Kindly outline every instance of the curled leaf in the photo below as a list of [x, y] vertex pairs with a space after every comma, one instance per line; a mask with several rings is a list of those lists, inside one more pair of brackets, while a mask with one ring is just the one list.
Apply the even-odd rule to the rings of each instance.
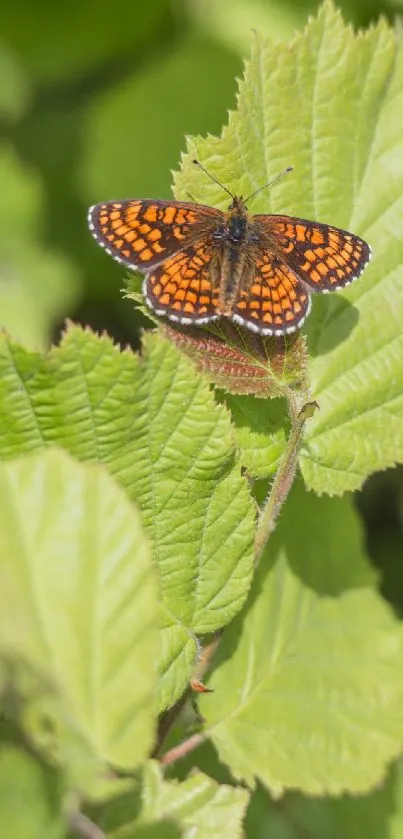
[[281, 337], [262, 337], [242, 329], [231, 322], [223, 320], [206, 328], [182, 327], [164, 323], [163, 330], [166, 336], [189, 357], [195, 362], [199, 370], [220, 388], [232, 394], [249, 395], [263, 398], [285, 396], [290, 388], [307, 389], [306, 371], [307, 363], [305, 338], [300, 334]]

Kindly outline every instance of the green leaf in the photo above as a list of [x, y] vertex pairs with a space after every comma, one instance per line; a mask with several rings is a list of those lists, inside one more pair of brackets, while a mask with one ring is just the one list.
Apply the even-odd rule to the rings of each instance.
[[291, 37], [297, 28], [304, 25], [310, 4], [301, 3], [300, 5], [279, 3], [278, 0], [267, 0], [263, 3], [259, 0], [220, 0], [220, 4], [213, 0], [204, 0], [203, 3], [190, 5], [189, 11], [194, 16], [197, 26], [211, 32], [215, 39], [219, 38], [223, 43], [243, 56], [249, 51], [254, 32], [263, 32], [270, 31], [271, 37], [275, 40]]
[[158, 611], [156, 577], [151, 560], [149, 544], [143, 533], [138, 514], [123, 492], [100, 465], [76, 463], [61, 450], [52, 450], [0, 465], [0, 529], [2, 536], [0, 547], [0, 643], [3, 654], [27, 665], [41, 680], [43, 699], [36, 700], [35, 713], [45, 715], [49, 703], [59, 696], [59, 745], [62, 759], [73, 773], [80, 770], [76, 763], [83, 760], [107, 761], [127, 769], [137, 766], [148, 753], [154, 739]]
[[144, 816], [170, 816], [178, 820], [184, 829], [184, 836], [194, 839], [204, 839], [207, 835], [213, 839], [222, 839], [223, 835], [234, 836], [240, 835], [242, 819], [249, 799], [249, 793], [244, 789], [231, 787], [224, 784], [219, 784], [199, 772], [181, 783], [164, 781], [160, 767], [155, 763], [150, 762], [145, 769], [143, 791]]
[[64, 839], [66, 826], [61, 807], [61, 785], [56, 771], [45, 768], [30, 755], [10, 746], [0, 748], [0, 820], [3, 836], [13, 839]]
[[217, 405], [207, 383], [196, 374], [193, 365], [168, 342], [155, 334], [146, 334], [141, 358], [128, 350], [120, 352], [107, 337], [100, 338], [78, 328], [71, 328], [58, 348], [52, 349], [46, 358], [30, 354], [4, 339], [0, 355], [0, 456], [9, 457], [53, 442], [62, 445], [80, 459], [100, 459], [141, 508], [143, 520], [151, 539], [160, 577], [160, 592], [166, 612], [164, 618], [162, 705], [171, 704], [186, 687], [196, 655], [196, 634], [208, 633], [227, 623], [238, 612], [246, 597], [252, 575], [255, 510], [248, 487], [235, 456], [235, 442], [227, 408]]
[[164, 819], [152, 822], [151, 824], [136, 824], [128, 831], [124, 831], [124, 839], [162, 839], [181, 839], [184, 835], [177, 823]]
[[198, 157], [217, 179], [236, 194], [248, 195], [292, 163], [295, 172], [252, 200], [250, 211], [286, 213], [343, 227], [363, 236], [372, 246], [374, 258], [362, 277], [344, 292], [327, 296], [315, 295], [307, 328], [311, 355], [310, 374], [312, 397], [318, 401], [320, 409], [306, 428], [305, 445], [299, 457], [306, 484], [318, 492], [340, 493], [360, 487], [369, 473], [403, 461], [403, 407], [402, 336], [403, 300], [402, 288], [403, 244], [400, 232], [403, 224], [403, 154], [400, 117], [403, 107], [403, 46], [395, 40], [394, 33], [383, 21], [359, 36], [343, 24], [341, 16], [330, 2], [325, 2], [316, 17], [290, 45], [279, 45], [258, 36], [240, 88], [237, 111], [232, 112], [221, 137], [189, 138], [182, 171], [175, 174], [175, 190], [178, 198], [189, 192], [202, 202], [225, 208], [229, 197], [191, 161]]
[[285, 424], [285, 415], [286, 411], [285, 402], [278, 399], [272, 402], [265, 400], [258, 400], [253, 397], [239, 397], [228, 394], [225, 397], [225, 404], [229, 407], [236, 430], [236, 435], [241, 461], [250, 476], [256, 478], [264, 478], [275, 473], [279, 465], [284, 449], [289, 431], [289, 423]]
[[400, 753], [403, 734], [403, 634], [401, 626], [379, 595], [367, 585], [373, 578], [362, 552], [362, 534], [346, 501], [336, 502], [307, 495], [303, 505], [299, 499], [299, 519], [293, 520], [298, 505], [287, 505], [278, 527], [261, 560], [246, 607], [225, 631], [215, 662], [215, 670], [208, 684], [215, 692], [201, 699], [201, 709], [212, 741], [233, 775], [251, 785], [257, 776], [276, 796], [291, 786], [311, 795], [366, 791], [383, 778], [388, 762]]
[[379, 576], [367, 557], [364, 548], [366, 538], [364, 529], [351, 498], [333, 499], [326, 497], [317, 497], [303, 489], [302, 481], [297, 481], [288, 497], [276, 531], [271, 537], [270, 546], [272, 555], [280, 554], [285, 545], [288, 565], [293, 572], [306, 585], [322, 595], [338, 596], [348, 589], [376, 586]]
[[[352, 191], [350, 207], [352, 229], [360, 230], [373, 246], [374, 258], [370, 271], [345, 295], [358, 315], [358, 322], [351, 332], [352, 310], [334, 307], [329, 313], [323, 330], [312, 334], [312, 351], [315, 356], [312, 366], [312, 385], [321, 409], [307, 428], [306, 449], [300, 460], [306, 482], [318, 491], [338, 492], [359, 487], [369, 473], [401, 462], [403, 450], [402, 422], [403, 398], [402, 366], [400, 362], [403, 344], [400, 323], [403, 312], [402, 280], [403, 244], [398, 230], [403, 218], [403, 168], [401, 132], [396, 117], [403, 105], [403, 51], [397, 45], [392, 31], [380, 24], [356, 45], [350, 33], [344, 47], [351, 62], [359, 45], [360, 66], [354, 76], [354, 113], [358, 138], [350, 168], [351, 177], [355, 171], [360, 188]], [[332, 349], [337, 335], [340, 343]], [[333, 459], [329, 469], [329, 456]]]
[[161, 324], [161, 320], [145, 302], [144, 296], [142, 292], [143, 280], [143, 275], [137, 271], [132, 271], [134, 272], [127, 275], [125, 282], [126, 291], [125, 289], [124, 297], [134, 301], [135, 305], [134, 310], [141, 313], [144, 317], [148, 319], [151, 325], [158, 326]]
[[[264, 788], [258, 788], [252, 797], [245, 824], [245, 832], [247, 839], [269, 839], [273, 836], [280, 839], [298, 839], [306, 833], [313, 839], [353, 839], [361, 839], [366, 836], [372, 839], [401, 839], [402, 798], [403, 788], [400, 768], [396, 766], [392, 770], [384, 784], [366, 795], [355, 796], [347, 795], [336, 798], [314, 798], [291, 793], [283, 797], [280, 806], [271, 800]], [[394, 831], [399, 823], [399, 832]]]
[[[162, 819], [170, 819], [181, 828], [184, 839], [220, 839], [224, 836], [241, 836], [242, 821], [249, 799], [249, 793], [244, 789], [217, 783], [202, 773], [196, 773], [182, 782], [164, 780], [161, 768], [156, 762], [151, 761], [144, 767], [141, 800], [141, 811], [139, 819], [134, 822], [133, 827], [138, 825], [157, 822]], [[111, 818], [117, 818], [114, 814], [115, 807], [113, 803], [110, 809], [106, 808], [101, 825], [112, 838], [120, 836], [119, 829], [115, 832], [111, 831]], [[130, 825], [125, 823], [125, 835], [129, 835]]]

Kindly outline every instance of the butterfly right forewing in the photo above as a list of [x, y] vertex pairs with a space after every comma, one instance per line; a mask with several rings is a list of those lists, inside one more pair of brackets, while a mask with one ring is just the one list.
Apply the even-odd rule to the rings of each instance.
[[324, 292], [342, 289], [360, 276], [371, 258], [371, 248], [364, 240], [348, 231], [325, 224], [296, 217], [271, 215], [254, 215], [253, 220], [264, 244], [265, 239], [270, 246], [274, 245], [276, 253], [312, 291]]

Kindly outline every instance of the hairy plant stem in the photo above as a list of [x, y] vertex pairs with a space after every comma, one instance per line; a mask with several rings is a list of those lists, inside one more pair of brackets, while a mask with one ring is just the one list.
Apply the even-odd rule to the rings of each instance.
[[289, 399], [290, 414], [292, 423], [291, 432], [279, 467], [277, 471], [270, 491], [259, 518], [255, 540], [255, 556], [257, 562], [275, 527], [277, 518], [283, 504], [287, 497], [293, 483], [297, 466], [297, 460], [303, 437], [303, 430], [307, 419], [311, 417], [318, 406], [316, 402], [305, 403], [300, 409], [294, 398], [290, 394]]
[[84, 839], [107, 839], [105, 833], [93, 822], [85, 815], [81, 812], [78, 811], [70, 813], [68, 819], [71, 830], [73, 831]]
[[202, 733], [197, 733], [192, 736], [167, 752], [161, 757], [160, 761], [162, 765], [167, 765], [173, 763], [177, 760], [184, 757], [204, 742], [206, 738], [206, 735]]

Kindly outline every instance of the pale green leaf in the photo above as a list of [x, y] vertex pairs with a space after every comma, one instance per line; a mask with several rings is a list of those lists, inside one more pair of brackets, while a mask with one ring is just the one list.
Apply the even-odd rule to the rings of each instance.
[[128, 350], [121, 352], [109, 339], [72, 327], [58, 348], [53, 348], [46, 358], [31, 354], [4, 340], [0, 355], [0, 455], [8, 457], [56, 442], [81, 459], [100, 459], [141, 507], [143, 520], [151, 539], [160, 577], [160, 591], [166, 614], [163, 619], [164, 630], [162, 704], [170, 704], [186, 686], [196, 655], [196, 635], [212, 631], [227, 623], [240, 609], [250, 585], [253, 564], [254, 506], [235, 454], [235, 443], [228, 410], [217, 404], [207, 383], [196, 374], [191, 363], [167, 341], [154, 334], [146, 335], [141, 358]]
[[63, 839], [67, 827], [62, 813], [61, 788], [60, 780], [55, 769], [50, 770], [43, 766], [31, 755], [17, 750], [14, 746], [4, 744], [0, 750], [0, 820], [2, 835], [8, 839]]
[[222, 0], [218, 3], [214, 0], [199, 0], [199, 3], [189, 3], [191, 13], [194, 15], [197, 25], [221, 40], [224, 45], [239, 52], [242, 56], [249, 51], [254, 32], [269, 32], [274, 40], [292, 37], [297, 27], [304, 26], [308, 9], [305, 4], [283, 3], [273, 0]]
[[164, 781], [161, 770], [156, 763], [149, 763], [144, 772], [144, 817], [150, 816], [169, 817], [179, 821], [184, 830], [183, 836], [187, 839], [222, 839], [224, 834], [239, 839], [242, 835], [242, 821], [249, 799], [249, 793], [244, 789], [217, 783], [202, 773], [196, 773], [182, 782]]
[[[403, 52], [395, 40], [393, 32], [381, 24], [355, 44], [350, 33], [344, 40], [347, 60], [360, 62], [352, 70], [354, 95], [350, 104], [356, 127], [357, 137], [349, 170], [344, 173], [344, 184], [351, 178], [350, 227], [362, 233], [372, 245], [374, 256], [372, 264], [361, 280], [346, 293], [346, 299], [354, 308], [335, 307], [327, 312], [323, 330], [312, 330], [312, 384], [320, 409], [307, 427], [306, 447], [300, 460], [306, 482], [318, 491], [338, 492], [359, 487], [368, 474], [401, 461], [403, 450], [402, 422], [403, 400], [401, 319], [403, 314], [402, 276], [403, 244], [400, 229], [403, 219], [403, 150], [401, 128], [398, 116], [403, 106]], [[328, 28], [324, 33], [323, 49], [329, 41], [330, 33]], [[350, 331], [356, 317], [358, 322]]]
[[[124, 830], [124, 834], [122, 834], [122, 839], [163, 839], [181, 839], [185, 835], [177, 823], [165, 819], [156, 821], [149, 824], [136, 823], [129, 831]], [[120, 839], [119, 833], [117, 834], [116, 839]]]
[[401, 626], [379, 595], [367, 585], [373, 578], [363, 555], [361, 532], [346, 501], [337, 502], [308, 495], [304, 504], [299, 501], [299, 518], [293, 520], [298, 506], [287, 505], [279, 526], [262, 558], [247, 606], [226, 630], [215, 661], [215, 669], [208, 684], [215, 692], [201, 699], [201, 711], [221, 760], [227, 763], [233, 775], [252, 785], [256, 776], [277, 796], [289, 787], [316, 794], [366, 791], [383, 778], [388, 762], [400, 753], [403, 735], [403, 634]]
[[55, 696], [59, 698], [59, 717], [62, 757], [74, 773], [76, 760], [81, 759], [82, 743], [95, 760], [111, 762], [121, 767], [133, 768], [143, 760], [153, 743], [156, 708], [157, 621], [158, 613], [156, 575], [151, 561], [149, 544], [143, 533], [138, 512], [102, 466], [91, 464], [81, 465], [59, 450], [52, 450], [0, 465], [0, 627], [0, 643], [3, 654], [23, 663], [38, 674], [38, 689], [42, 680], [43, 701], [35, 697], [35, 712], [45, 715], [48, 702]]
[[[184, 839], [221, 839], [224, 835], [241, 839], [243, 833], [242, 822], [249, 799], [249, 793], [245, 789], [232, 787], [218, 783], [207, 776], [199, 772], [181, 782], [164, 780], [162, 770], [158, 764], [151, 761], [144, 767], [141, 797], [141, 811], [139, 820], [134, 822], [133, 826], [150, 823], [150, 825], [163, 819], [172, 821], [180, 827]], [[110, 823], [114, 808], [113, 804], [109, 815], [107, 807], [101, 824], [110, 832]], [[110, 833], [111, 837], [118, 839], [120, 830]], [[125, 825], [125, 830], [129, 836], [130, 825]]]
[[240, 88], [237, 111], [231, 113], [221, 137], [189, 138], [188, 152], [175, 179], [177, 198], [189, 191], [196, 199], [225, 209], [229, 197], [191, 161], [198, 157], [217, 179], [236, 194], [248, 195], [292, 163], [295, 171], [249, 202], [251, 212], [279, 212], [333, 224], [363, 236], [372, 246], [374, 259], [361, 278], [344, 292], [327, 296], [314, 295], [313, 308], [307, 327], [311, 355], [310, 372], [312, 395], [321, 408], [307, 425], [305, 443], [300, 460], [306, 484], [318, 492], [338, 493], [360, 487], [368, 474], [403, 460], [402, 284], [403, 270], [403, 153], [400, 115], [403, 109], [403, 50], [385, 21], [358, 35], [343, 22], [340, 14], [329, 1], [323, 4], [316, 19], [310, 20], [305, 32], [284, 46], [258, 36]]
[[351, 497], [339, 498], [317, 497], [303, 488], [302, 481], [298, 480], [293, 487], [285, 505], [276, 530], [270, 540], [270, 548], [273, 555], [280, 553], [285, 546], [287, 554], [287, 561], [292, 571], [309, 587], [321, 594], [334, 596], [342, 593], [347, 589], [376, 586], [379, 576], [367, 557], [364, 548], [366, 538], [364, 528], [356, 511]]
[[159, 670], [163, 677], [162, 696], [162, 703], [164, 707], [170, 707], [183, 692], [195, 667], [197, 655], [197, 643], [195, 633], [191, 631], [190, 627], [181, 624], [169, 610], [164, 609], [161, 629], [159, 663]]

